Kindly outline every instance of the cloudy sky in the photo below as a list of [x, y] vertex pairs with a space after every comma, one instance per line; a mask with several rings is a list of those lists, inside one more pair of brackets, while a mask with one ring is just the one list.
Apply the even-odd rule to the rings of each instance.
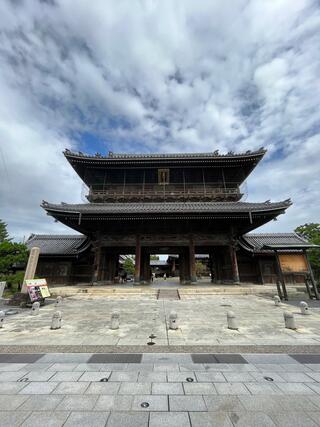
[[162, 152], [233, 151], [240, 152], [265, 146], [269, 152], [244, 187], [246, 201], [282, 200], [291, 197], [295, 204], [276, 222], [270, 223], [258, 231], [292, 231], [297, 225], [309, 222], [319, 222], [320, 152], [319, 130], [320, 126], [320, 3], [316, 0], [95, 0], [91, 3], [87, 0], [0, 0], [0, 217], [8, 223], [10, 233], [19, 239], [32, 233], [71, 232], [65, 227], [52, 221], [39, 206], [43, 199], [53, 202], [77, 202], [85, 200], [81, 183], [62, 155], [63, 148], [91, 153], [124, 152]]

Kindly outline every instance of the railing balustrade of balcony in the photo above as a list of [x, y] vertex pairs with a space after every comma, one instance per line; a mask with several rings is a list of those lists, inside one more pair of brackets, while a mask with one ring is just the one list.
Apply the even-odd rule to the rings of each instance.
[[223, 183], [191, 183], [149, 184], [144, 183], [126, 184], [96, 184], [91, 186], [87, 197], [90, 202], [125, 201], [160, 201], [191, 200], [196, 201], [225, 200], [236, 201], [240, 199], [242, 195], [238, 184], [229, 182], [224, 185]]

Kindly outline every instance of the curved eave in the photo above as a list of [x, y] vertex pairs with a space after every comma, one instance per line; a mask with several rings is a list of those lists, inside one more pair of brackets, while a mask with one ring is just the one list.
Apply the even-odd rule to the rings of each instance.
[[71, 163], [74, 161], [85, 164], [106, 165], [126, 164], [130, 165], [150, 163], [169, 162], [177, 163], [202, 162], [223, 162], [227, 163], [232, 162], [253, 162], [260, 161], [265, 154], [267, 150], [261, 149], [253, 152], [234, 154], [230, 154], [196, 153], [166, 154], [158, 155], [154, 154], [146, 155], [121, 155], [97, 156], [77, 153], [66, 150], [63, 153], [67, 160]]
[[[60, 252], [55, 253], [54, 251], [50, 252], [42, 252], [40, 249], [40, 257], [44, 258], [48, 258], [52, 257], [57, 258], [61, 257], [64, 258], [76, 258], [83, 253], [89, 249], [91, 245], [91, 240], [87, 237], [80, 245], [80, 246], [76, 248], [71, 252], [64, 253]], [[34, 235], [29, 238], [26, 243], [29, 248], [31, 248], [33, 244], [36, 246], [39, 244], [39, 240], [37, 239], [37, 235]]]
[[69, 204], [51, 204], [44, 201], [40, 206], [49, 213], [66, 215], [99, 216], [111, 217], [115, 216], [118, 218], [124, 216], [147, 216], [180, 215], [215, 215], [246, 214], [246, 215], [262, 213], [262, 214], [283, 211], [293, 203], [289, 199], [281, 202], [269, 203], [221, 202], [194, 202], [142, 203], [128, 203], [108, 204], [96, 203], [68, 205]]
[[47, 214], [53, 217], [60, 222], [78, 231], [88, 235], [101, 228], [106, 228], [112, 231], [113, 225], [111, 224], [121, 222], [124, 224], [134, 221], [142, 222], [163, 221], [184, 221], [188, 220], [199, 221], [222, 221], [233, 224], [238, 224], [238, 233], [241, 234], [249, 232], [274, 219], [279, 215], [284, 213], [289, 204], [279, 206], [279, 203], [276, 208], [265, 207], [265, 209], [247, 210], [243, 210], [235, 212], [225, 211], [212, 211], [202, 212], [198, 211], [190, 212], [116, 212], [109, 213], [99, 212], [81, 212], [78, 210], [69, 210], [63, 209], [63, 206], [51, 206], [47, 205], [42, 207], [47, 211]]

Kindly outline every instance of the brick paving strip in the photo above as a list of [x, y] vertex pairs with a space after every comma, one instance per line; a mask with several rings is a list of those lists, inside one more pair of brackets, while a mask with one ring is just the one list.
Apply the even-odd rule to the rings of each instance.
[[54, 352], [61, 353], [146, 353], [157, 353], [160, 351], [163, 353], [250, 353], [274, 354], [275, 353], [320, 354], [320, 345], [215, 345], [211, 346], [195, 345], [185, 345], [155, 346], [151, 347], [146, 345], [61, 345], [13, 345], [0, 345], [0, 354], [17, 353], [50, 353]]
[[300, 352], [259, 354], [252, 350], [252, 353], [155, 353], [97, 353], [93, 352], [59, 353], [9, 353], [0, 355], [0, 427], [31, 426], [59, 426], [156, 427], [161, 426], [172, 427], [202, 427], [206, 426], [229, 427], [320, 427], [320, 354]]

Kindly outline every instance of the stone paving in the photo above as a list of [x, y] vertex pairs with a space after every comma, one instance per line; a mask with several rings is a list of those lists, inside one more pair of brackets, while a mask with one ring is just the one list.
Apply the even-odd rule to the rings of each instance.
[[[277, 308], [271, 298], [264, 296], [246, 295], [207, 295], [203, 296], [195, 295], [185, 300], [159, 300], [140, 294], [139, 298], [90, 296], [65, 297], [62, 304], [63, 326], [58, 330], [49, 330], [55, 308], [53, 303], [40, 308], [39, 316], [30, 316], [30, 309], [19, 310], [18, 315], [6, 316], [4, 326], [0, 331], [0, 346], [7, 345], [96, 345], [123, 346], [146, 345], [152, 332], [155, 336], [156, 346], [180, 346], [193, 345], [197, 346], [234, 345], [320, 345], [320, 301], [310, 302], [310, 315], [302, 316], [297, 302], [284, 302]], [[294, 331], [284, 328], [283, 311], [294, 312], [298, 329]], [[227, 328], [226, 314], [230, 309], [236, 314], [240, 330], [231, 330]], [[179, 330], [168, 330], [168, 318], [172, 309], [178, 313]], [[120, 312], [120, 330], [110, 330], [110, 317], [113, 310]], [[2, 305], [2, 310], [10, 307]]]
[[0, 354], [0, 427], [31, 426], [68, 427], [72, 426], [143, 427], [173, 426], [178, 427], [272, 427], [320, 427], [320, 355], [258, 354], [133, 354], [95, 354], [81, 353], [58, 354]]

